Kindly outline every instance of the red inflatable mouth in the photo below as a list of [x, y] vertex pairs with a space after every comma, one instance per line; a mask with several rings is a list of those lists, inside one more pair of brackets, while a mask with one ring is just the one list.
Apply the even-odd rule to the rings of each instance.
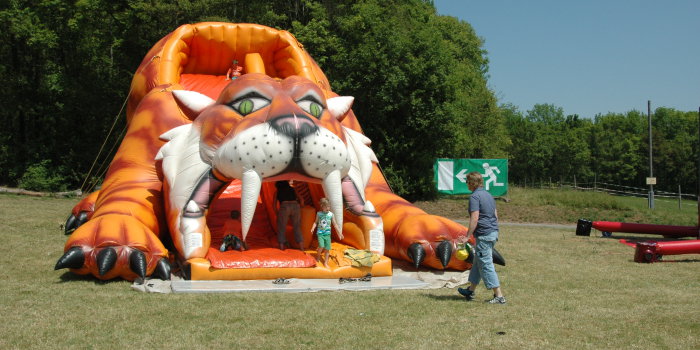
[[[280, 251], [276, 231], [271, 223], [276, 221], [262, 199], [268, 193], [261, 193], [251, 227], [246, 238], [246, 244], [248, 249], [243, 251], [229, 250], [222, 252], [218, 250], [227, 234], [233, 234], [241, 238], [241, 228], [240, 219], [231, 219], [231, 211], [241, 211], [241, 185], [239, 180], [234, 180], [211, 203], [207, 216], [207, 224], [211, 233], [211, 245], [206, 257], [211, 263], [212, 267], [221, 269], [236, 268], [276, 268], [299, 267], [314, 267], [316, 263], [315, 257], [294, 247]], [[308, 249], [312, 237], [305, 238]], [[262, 192], [268, 192], [264, 187]], [[288, 242], [294, 242], [293, 238]]]

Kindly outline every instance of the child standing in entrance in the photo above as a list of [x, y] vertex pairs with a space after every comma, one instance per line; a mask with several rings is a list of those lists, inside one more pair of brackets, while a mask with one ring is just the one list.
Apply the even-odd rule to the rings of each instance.
[[[316, 233], [318, 241], [317, 258], [319, 262], [322, 254], [324, 255], [324, 267], [328, 268], [329, 252], [331, 248], [331, 223], [337, 227], [337, 224], [332, 212], [330, 212], [330, 204], [327, 198], [321, 198], [319, 203], [320, 205], [321, 211], [317, 212], [316, 219], [311, 229], [312, 235], [317, 227]], [[341, 232], [338, 232], [338, 236], [342, 241], [343, 237]]]

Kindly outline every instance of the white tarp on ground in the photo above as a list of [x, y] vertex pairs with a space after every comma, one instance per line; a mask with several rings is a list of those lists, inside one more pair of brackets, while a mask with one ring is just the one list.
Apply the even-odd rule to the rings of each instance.
[[426, 288], [455, 288], [467, 283], [469, 271], [442, 271], [423, 268], [417, 270], [407, 262], [392, 260], [394, 276], [403, 276], [415, 279], [429, 284]]
[[418, 289], [453, 288], [467, 283], [468, 271], [442, 271], [423, 269], [416, 270], [409, 263], [393, 260], [393, 276], [381, 277], [374, 277], [369, 281], [361, 281], [356, 279], [342, 283], [337, 279], [290, 279], [284, 284], [275, 284], [273, 280], [229, 281], [193, 281], [185, 280], [174, 274], [171, 281], [164, 281], [157, 279], [147, 279], [143, 281], [137, 280], [132, 285], [133, 289], [144, 292], [167, 293], [210, 293], [233, 292], [310, 292], [334, 290], [355, 290], [353, 291], [384, 289]]

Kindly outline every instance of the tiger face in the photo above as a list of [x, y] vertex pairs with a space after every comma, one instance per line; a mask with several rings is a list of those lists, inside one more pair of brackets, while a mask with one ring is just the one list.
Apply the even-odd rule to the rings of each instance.
[[[228, 85], [214, 104], [197, 117], [195, 124], [201, 131], [200, 148], [204, 161], [211, 164], [219, 173], [230, 179], [241, 179], [244, 173], [253, 171], [266, 180], [272, 180], [276, 177], [293, 178], [305, 181], [317, 182], [335, 171], [339, 172], [341, 177], [347, 176], [350, 165], [350, 159], [341, 125], [339, 119], [351, 107], [346, 99], [341, 114], [337, 113], [338, 103], [333, 104], [333, 99], [326, 100], [320, 88], [309, 80], [295, 76], [279, 81], [262, 74], [247, 74]], [[336, 108], [335, 114], [330, 108]]]
[[353, 97], [336, 97], [326, 99], [322, 90], [310, 80], [294, 76], [279, 81], [263, 74], [245, 74], [227, 85], [216, 101], [195, 92], [181, 90], [172, 92], [193, 123], [176, 128], [163, 135], [163, 139], [168, 140], [159, 153], [170, 194], [170, 215], [177, 215], [176, 226], [170, 229], [181, 233], [182, 250], [187, 258], [200, 256], [206, 250], [197, 235], [205, 230], [204, 212], [215, 193], [212, 189], [234, 179], [241, 179], [241, 221], [244, 240], [251, 224], [262, 182], [293, 179], [313, 183], [321, 183], [335, 217], [338, 231], [342, 230], [343, 204], [343, 191], [359, 193], [355, 202], [362, 202], [365, 187], [371, 172], [371, 163], [377, 159], [369, 147], [369, 138], [340, 124], [352, 105]]

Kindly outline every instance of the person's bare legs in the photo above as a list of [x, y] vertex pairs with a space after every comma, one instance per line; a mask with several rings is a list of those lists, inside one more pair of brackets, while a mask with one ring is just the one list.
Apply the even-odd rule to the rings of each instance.
[[324, 267], [329, 268], [328, 262], [329, 260], [329, 250], [324, 249]]

